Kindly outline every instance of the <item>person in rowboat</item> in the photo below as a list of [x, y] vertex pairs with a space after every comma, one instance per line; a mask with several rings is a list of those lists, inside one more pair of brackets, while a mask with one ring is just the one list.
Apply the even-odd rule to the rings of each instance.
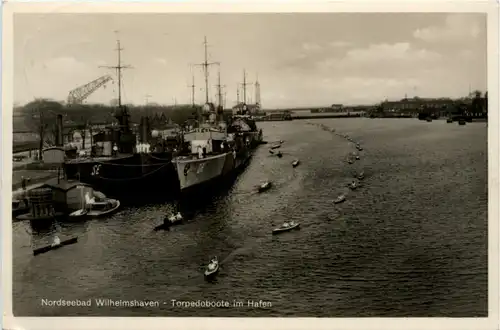
[[52, 242], [51, 246], [55, 246], [60, 245], [61, 241], [60, 243], [60, 240], [58, 236], [55, 236], [54, 239], [53, 244]]

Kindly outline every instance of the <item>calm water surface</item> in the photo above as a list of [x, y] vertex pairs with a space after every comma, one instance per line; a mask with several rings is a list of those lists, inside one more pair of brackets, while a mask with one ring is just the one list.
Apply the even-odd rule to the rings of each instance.
[[[460, 126], [442, 121], [424, 122], [413, 119], [338, 119], [260, 123], [268, 141], [284, 139], [283, 158], [272, 157], [266, 147], [261, 147], [246, 170], [233, 185], [230, 192], [215, 198], [203, 207], [192, 205], [186, 223], [165, 232], [152, 230], [173, 207], [169, 204], [126, 207], [110, 218], [75, 224], [58, 225], [55, 229], [62, 238], [78, 235], [78, 243], [33, 258], [31, 249], [48, 243], [55, 232], [34, 232], [26, 222], [14, 223], [13, 241], [14, 261], [14, 315], [19, 316], [101, 315], [106, 316], [296, 316], [347, 317], [370, 316], [443, 316], [454, 317], [487, 316], [487, 128], [485, 122]], [[100, 298], [119, 300], [158, 300], [160, 307], [78, 307], [42, 307], [41, 298], [51, 299], [84, 300]], [[245, 301], [244, 307], [192, 309], [172, 307], [170, 300]], [[351, 165], [345, 162], [346, 156], [355, 149], [352, 143], [314, 124], [324, 124], [350, 136], [364, 147], [360, 159]], [[205, 282], [203, 275], [204, 267], [212, 255], [217, 255], [223, 266], [215, 283]], [[270, 230], [287, 220], [301, 221], [301, 230], [273, 237]], [[366, 172], [364, 187], [350, 192], [346, 186], [355, 170]], [[255, 194], [255, 185], [266, 179], [274, 180], [274, 188], [263, 194]], [[272, 308], [248, 308], [247, 300], [271, 302]], [[341, 193], [347, 194], [347, 202], [337, 205], [331, 202]], [[297, 157], [302, 163], [293, 169], [291, 163]]]

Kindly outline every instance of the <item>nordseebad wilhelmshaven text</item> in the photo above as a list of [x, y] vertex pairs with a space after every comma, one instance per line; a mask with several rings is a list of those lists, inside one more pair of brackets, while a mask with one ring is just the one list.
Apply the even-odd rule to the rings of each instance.
[[148, 300], [117, 300], [105, 298], [97, 298], [99, 299], [77, 300], [71, 300], [59, 299], [57, 300], [41, 299], [41, 305], [49, 307], [88, 307], [92, 306], [103, 307], [160, 307], [160, 301]]

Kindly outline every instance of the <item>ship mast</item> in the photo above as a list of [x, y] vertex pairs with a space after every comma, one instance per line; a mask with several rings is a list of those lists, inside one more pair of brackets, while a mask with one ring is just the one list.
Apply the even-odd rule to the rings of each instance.
[[195, 105], [195, 82], [194, 73], [192, 76], [192, 84], [187, 87], [190, 87], [191, 89], [191, 98], [192, 106], [194, 109]]
[[223, 101], [222, 92], [222, 88], [226, 86], [225, 85], [221, 85], [221, 78], [220, 73], [220, 69], [219, 67], [218, 76], [218, 83], [216, 86], [217, 88], [218, 104], [221, 107], [223, 107]]
[[[126, 108], [122, 104], [122, 70], [132, 68], [130, 65], [123, 65], [121, 58], [121, 52], [124, 48], [121, 48], [121, 43], [118, 37], [116, 42], [117, 46], [116, 50], [117, 52], [117, 66], [102, 66], [102, 67], [116, 70], [116, 72], [118, 83], [118, 111], [115, 112], [115, 117], [118, 121], [120, 126], [120, 131], [125, 134], [131, 134], [129, 119], [130, 116]], [[116, 141], [119, 152], [130, 153], [133, 149], [133, 145], [130, 143], [123, 143], [120, 141]]]
[[129, 65], [122, 65], [121, 56], [121, 51], [125, 49], [121, 48], [121, 44], [119, 39], [118, 38], [116, 42], [117, 44], [117, 49], [116, 47], [117, 55], [117, 65], [115, 66], [100, 66], [102, 67], [116, 70], [116, 73], [118, 81], [118, 107], [121, 108], [122, 106], [122, 94], [121, 90], [122, 86], [122, 70], [130, 68], [133, 68]]
[[243, 70], [243, 81], [242, 85], [243, 89], [243, 102], [245, 105], [247, 100], [246, 93], [246, 86], [250, 84], [246, 82], [246, 72], [247, 71]]
[[209, 66], [214, 65], [218, 65], [221, 63], [215, 62], [208, 62], [208, 45], [206, 35], [204, 38], [204, 62], [196, 65], [202, 66], [204, 72], [205, 82], [205, 103], [209, 104], [209, 87], [208, 80], [209, 72], [208, 70]]

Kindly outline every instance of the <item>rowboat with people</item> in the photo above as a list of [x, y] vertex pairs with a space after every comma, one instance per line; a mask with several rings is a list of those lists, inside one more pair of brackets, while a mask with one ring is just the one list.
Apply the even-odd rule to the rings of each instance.
[[296, 229], [297, 229], [300, 227], [300, 223], [293, 221], [289, 222], [286, 222], [284, 223], [279, 227], [273, 230], [272, 233], [273, 235], [278, 234]]
[[208, 264], [204, 273], [204, 274], [206, 278], [210, 278], [217, 274], [217, 273], [219, 270], [219, 262], [217, 257], [216, 256], [211, 259], [209, 264]]
[[78, 237], [74, 237], [63, 241], [62, 242], [58, 236], [55, 236], [53, 242], [49, 245], [33, 250], [33, 254], [34, 256], [54, 250], [60, 248], [64, 246], [73, 244], [77, 243]]
[[268, 190], [272, 187], [272, 183], [269, 181], [267, 181], [263, 183], [258, 187], [258, 192], [260, 193]]

